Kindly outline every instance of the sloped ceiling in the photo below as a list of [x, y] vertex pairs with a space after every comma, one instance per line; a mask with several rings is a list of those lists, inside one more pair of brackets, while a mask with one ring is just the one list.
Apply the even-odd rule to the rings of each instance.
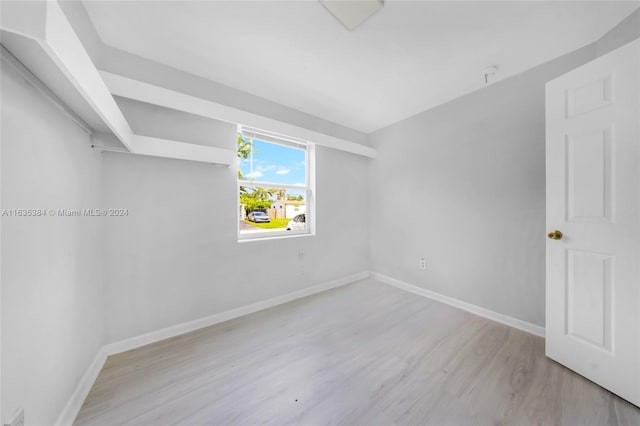
[[363, 132], [371, 132], [484, 86], [482, 70], [491, 65], [499, 65], [498, 79], [509, 77], [595, 41], [638, 7], [639, 2], [590, 1], [474, 2], [452, 1], [441, 2], [387, 1], [383, 9], [353, 32], [349, 32], [316, 1], [234, 1], [177, 2], [173, 1], [94, 1], [83, 2], [97, 32], [105, 44], [267, 99]]

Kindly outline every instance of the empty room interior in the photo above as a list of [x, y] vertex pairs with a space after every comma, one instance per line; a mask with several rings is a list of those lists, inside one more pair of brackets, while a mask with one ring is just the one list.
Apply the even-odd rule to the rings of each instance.
[[399, 0], [193, 1], [1, 1], [0, 6], [1, 79], [0, 188], [1, 371], [0, 420], [2, 425], [632, 425], [640, 425], [640, 1], [403, 1]]

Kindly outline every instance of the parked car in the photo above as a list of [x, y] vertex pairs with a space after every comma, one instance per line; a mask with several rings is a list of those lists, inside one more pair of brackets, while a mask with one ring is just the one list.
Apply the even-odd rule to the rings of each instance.
[[290, 220], [287, 226], [287, 230], [295, 230], [304, 231], [306, 228], [306, 218], [305, 214], [299, 214]]
[[259, 211], [253, 211], [255, 212], [250, 212], [248, 216], [248, 220], [257, 223], [267, 223], [271, 222], [269, 217], [266, 213]]

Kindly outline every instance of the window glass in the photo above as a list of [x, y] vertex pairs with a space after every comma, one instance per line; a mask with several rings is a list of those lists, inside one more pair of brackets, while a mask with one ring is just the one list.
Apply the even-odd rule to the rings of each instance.
[[310, 232], [307, 216], [312, 214], [312, 195], [309, 183], [310, 177], [310, 144], [287, 138], [280, 138], [269, 134], [251, 130], [247, 131], [240, 129], [238, 133], [238, 164], [239, 238], [244, 239], [292, 235]]
[[239, 169], [241, 173], [241, 179], [291, 185], [306, 186], [306, 150], [265, 142], [257, 139], [253, 139], [247, 143], [252, 144], [248, 157], [239, 163]]

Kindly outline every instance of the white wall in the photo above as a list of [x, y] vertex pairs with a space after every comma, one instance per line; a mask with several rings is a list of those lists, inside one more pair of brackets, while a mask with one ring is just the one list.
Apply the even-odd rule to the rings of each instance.
[[[545, 168], [544, 83], [640, 36], [640, 9], [632, 14], [595, 43], [528, 71], [395, 124], [370, 135], [371, 142], [378, 150], [378, 158], [371, 163], [370, 172], [371, 209], [370, 248], [372, 270], [412, 284], [535, 324], [544, 325], [545, 301]], [[418, 270], [418, 259], [423, 256], [427, 259], [427, 271]]]
[[[71, 217], [2, 217], [2, 402], [4, 421], [19, 407], [25, 408], [27, 423], [43, 425], [54, 423], [79, 380], [103, 343], [103, 322], [99, 219]], [[89, 136], [23, 80], [14, 69], [2, 62], [1, 196], [3, 208], [95, 208], [101, 204], [100, 183], [101, 165], [100, 154], [90, 148]]]
[[[129, 217], [108, 219], [105, 223], [105, 251], [106, 329], [108, 343], [210, 315], [291, 292], [368, 269], [366, 208], [367, 204], [367, 159], [339, 151], [317, 147], [317, 236], [237, 243], [236, 173], [234, 168], [221, 168], [206, 164], [111, 153], [104, 155], [104, 201], [106, 206], [129, 209]], [[165, 110], [160, 117], [155, 107], [128, 101], [124, 109], [135, 131], [144, 134], [155, 131], [158, 118], [170, 121], [180, 129], [185, 117], [179, 114], [169, 118]], [[236, 143], [236, 127], [209, 119], [210, 124], [200, 123], [214, 146], [233, 149]], [[303, 261], [298, 258], [298, 249], [305, 251]]]
[[[539, 325], [544, 324], [545, 246], [545, 170], [544, 83], [590, 60], [596, 53], [593, 45], [433, 109], [374, 133], [371, 138], [379, 156], [371, 165], [371, 261], [373, 270], [400, 280]], [[418, 270], [418, 258], [426, 257], [427, 271]]]
[[233, 127], [226, 123], [204, 117], [182, 112], [159, 106], [115, 96], [115, 100], [123, 113], [132, 129], [140, 134], [147, 136], [167, 139], [194, 144], [217, 147], [224, 147], [224, 141], [218, 140], [222, 134], [225, 139], [229, 134], [229, 130]]
[[599, 39], [596, 43], [596, 52], [599, 57], [623, 45], [640, 37], [640, 8], [639, 8]]

